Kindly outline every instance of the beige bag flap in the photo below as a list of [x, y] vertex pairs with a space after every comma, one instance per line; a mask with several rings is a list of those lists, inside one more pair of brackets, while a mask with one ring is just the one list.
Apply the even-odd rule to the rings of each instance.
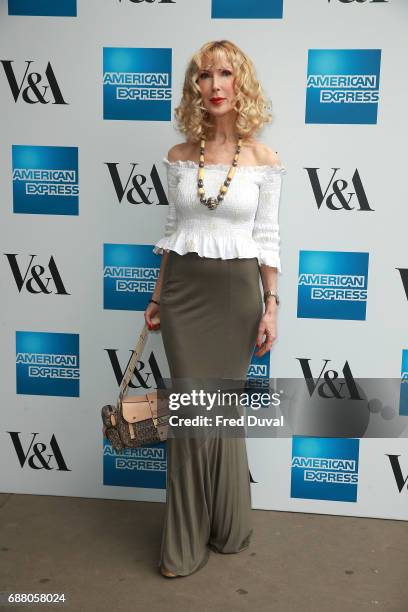
[[133, 423], [150, 419], [157, 420], [157, 392], [148, 394], [145, 394], [137, 396], [126, 396], [122, 401], [122, 410], [123, 418], [129, 423]]

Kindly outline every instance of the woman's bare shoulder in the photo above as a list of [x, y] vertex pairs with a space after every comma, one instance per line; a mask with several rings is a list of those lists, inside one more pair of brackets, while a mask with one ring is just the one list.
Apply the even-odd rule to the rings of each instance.
[[257, 165], [268, 165], [270, 166], [281, 165], [281, 161], [277, 154], [278, 153], [266, 145], [255, 140], [252, 145], [252, 149], [254, 157]]
[[177, 144], [170, 148], [167, 154], [167, 158], [170, 162], [181, 161], [185, 161], [191, 158], [193, 148], [191, 143], [186, 142]]

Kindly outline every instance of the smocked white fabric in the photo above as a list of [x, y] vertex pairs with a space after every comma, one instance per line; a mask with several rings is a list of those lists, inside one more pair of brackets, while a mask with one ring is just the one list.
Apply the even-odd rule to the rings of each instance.
[[[163, 161], [167, 169], [167, 178], [169, 207], [165, 227], [164, 236], [155, 244], [153, 252], [157, 254], [172, 250], [182, 254], [189, 252], [196, 252], [201, 256], [226, 259], [256, 257], [259, 264], [275, 267], [281, 272], [280, 251], [280, 240], [278, 218], [282, 176], [286, 171], [285, 166], [238, 166], [225, 197], [213, 211], [200, 203], [197, 193], [197, 180], [198, 164], [190, 160], [171, 162], [165, 157]], [[230, 166], [222, 164], [210, 164], [205, 166], [204, 184], [206, 197], [217, 196], [220, 186], [225, 179]]]

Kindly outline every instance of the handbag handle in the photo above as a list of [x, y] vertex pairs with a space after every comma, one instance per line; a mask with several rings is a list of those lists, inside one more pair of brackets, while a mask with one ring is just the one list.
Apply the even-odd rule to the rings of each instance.
[[149, 330], [146, 321], [137, 340], [136, 344], [135, 349], [129, 363], [120, 385], [119, 392], [119, 396], [117, 402], [117, 409], [120, 410], [121, 403], [123, 398], [125, 394], [129, 383], [133, 374], [134, 369], [137, 361], [141, 355], [144, 349], [148, 335]]

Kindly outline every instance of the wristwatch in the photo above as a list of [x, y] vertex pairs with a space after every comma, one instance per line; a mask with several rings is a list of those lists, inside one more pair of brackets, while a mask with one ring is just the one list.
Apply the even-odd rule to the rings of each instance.
[[280, 302], [278, 294], [274, 292], [271, 291], [273, 290], [268, 290], [264, 292], [264, 300], [265, 304], [268, 297], [273, 296], [275, 299], [277, 305], [279, 305]]

